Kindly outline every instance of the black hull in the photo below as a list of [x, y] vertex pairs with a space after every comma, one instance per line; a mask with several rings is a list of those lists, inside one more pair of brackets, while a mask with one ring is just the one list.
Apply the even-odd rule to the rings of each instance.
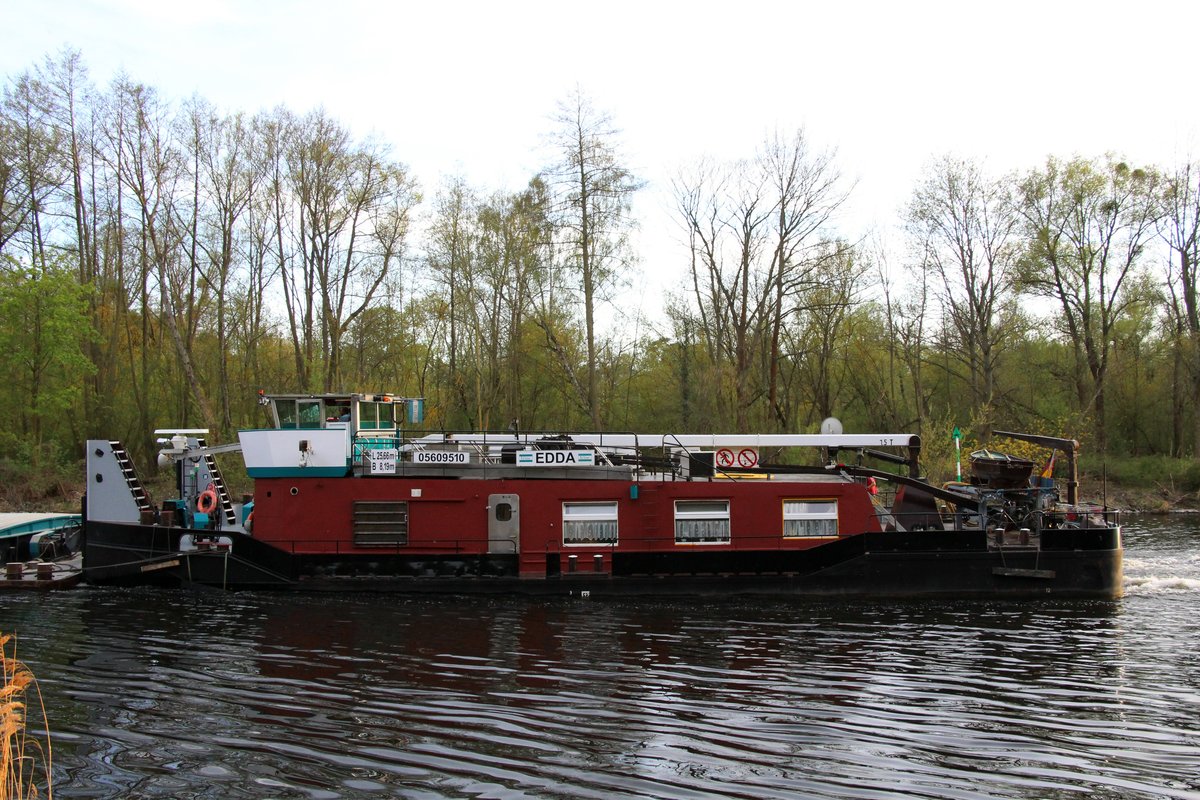
[[421, 593], [565, 595], [775, 595], [884, 597], [1120, 597], [1122, 590], [1122, 553], [1119, 528], [1043, 530], [1039, 549], [990, 549], [986, 534], [978, 531], [862, 534], [807, 550], [612, 553], [604, 571], [518, 576], [518, 556], [374, 554], [293, 555], [236, 532], [221, 532], [232, 541], [232, 547], [180, 551], [181, 535], [199, 533], [178, 528], [88, 521], [84, 546], [85, 580], [95, 584], [199, 585], [235, 589], [285, 589], [309, 591], [375, 591]]

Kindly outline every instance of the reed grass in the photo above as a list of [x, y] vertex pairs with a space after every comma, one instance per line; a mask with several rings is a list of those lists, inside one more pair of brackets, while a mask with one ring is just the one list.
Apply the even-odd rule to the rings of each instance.
[[[25, 664], [17, 659], [16, 644], [11, 634], [0, 634], [0, 661], [2, 665], [3, 683], [0, 687], [0, 800], [28, 800], [39, 797], [36, 781], [40, 765], [46, 788], [46, 796], [52, 800], [52, 788], [50, 778], [52, 755], [48, 733], [44, 744], [28, 732], [28, 698], [36, 695], [43, 723], [47, 721], [40, 689], [34, 676]], [[48, 731], [48, 724], [44, 724], [43, 729]]]

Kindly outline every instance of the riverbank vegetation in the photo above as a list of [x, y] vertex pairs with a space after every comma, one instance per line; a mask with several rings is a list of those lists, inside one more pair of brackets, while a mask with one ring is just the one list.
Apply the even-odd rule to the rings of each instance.
[[44, 730], [49, 727], [45, 725], [45, 712], [42, 706], [36, 680], [31, 672], [16, 656], [16, 644], [10, 634], [0, 634], [0, 734], [0, 800], [26, 800], [39, 796], [37, 780], [41, 779], [46, 789], [46, 798], [52, 798], [53, 794], [50, 778], [51, 750], [48, 737], [44, 743], [28, 730], [30, 694], [37, 698]]
[[[894, 222], [903, 235], [881, 242], [839, 226], [855, 197], [836, 155], [802, 131], [769, 135], [734, 162], [685, 164], [659, 192], [673, 208], [680, 245], [652, 262], [636, 249], [634, 201], [646, 188], [624, 158], [614, 122], [579, 91], [563, 101], [548, 126], [548, 164], [517, 189], [477, 186], [463, 175], [423, 187], [382, 138], [358, 136], [325, 112], [218, 110], [199, 96], [176, 102], [128, 75], [94, 84], [79, 52], [64, 52], [5, 79], [0, 114], [0, 343], [9, 367], [0, 390], [0, 474], [10, 489], [69, 502], [85, 438], [121, 438], [141, 465], [152, 465], [154, 427], [207, 427], [217, 442], [264, 421], [255, 392], [374, 389], [427, 398], [427, 425], [436, 428], [582, 428], [678, 431], [815, 431], [824, 417], [838, 415], [848, 430], [922, 433], [932, 473], [953, 476], [952, 429], [961, 428], [968, 453], [998, 428], [1071, 436], [1084, 442], [1088, 478], [1143, 486], [1185, 505], [1198, 488], [1200, 380], [1200, 164], [1135, 164], [1114, 155], [1054, 156], [1012, 174], [990, 174], [980, 158], [934, 157]], [[661, 273], [672, 286], [650, 314], [635, 312], [627, 289], [638, 272]]]

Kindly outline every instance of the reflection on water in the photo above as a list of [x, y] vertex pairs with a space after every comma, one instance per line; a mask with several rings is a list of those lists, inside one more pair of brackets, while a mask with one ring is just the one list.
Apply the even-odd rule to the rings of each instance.
[[1189, 521], [1148, 519], [1126, 523], [1128, 594], [1122, 601], [1013, 603], [530, 600], [518, 598], [409, 598], [380, 595], [340, 597], [83, 589], [50, 597], [3, 597], [1, 629], [18, 631], [22, 654], [39, 676], [54, 734], [56, 797], [531, 797], [1200, 798], [1200, 545], [1200, 530]]

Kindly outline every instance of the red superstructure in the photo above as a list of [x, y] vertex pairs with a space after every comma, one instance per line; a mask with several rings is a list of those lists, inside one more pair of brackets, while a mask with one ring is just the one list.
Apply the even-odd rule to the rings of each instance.
[[[610, 572], [615, 553], [673, 553], [698, 549], [714, 552], [800, 550], [827, 544], [830, 539], [883, 529], [864, 483], [832, 475], [813, 480], [718, 479], [709, 481], [655, 481], [539, 479], [364, 478], [352, 481], [302, 478], [261, 478], [255, 485], [254, 536], [292, 554], [368, 556], [402, 546], [356, 545], [352, 536], [355, 502], [406, 503], [407, 535], [402, 551], [409, 556], [475, 556], [516, 554], [521, 577], [544, 577], [573, 571], [584, 572]], [[691, 501], [728, 503], [728, 538], [693, 542], [676, 539], [676, 508]], [[616, 542], [575, 543], [564, 538], [564, 505], [569, 513], [577, 504], [609, 504], [617, 525]], [[785, 532], [785, 504], [791, 501], [833, 503], [837, 510], [836, 529], [832, 536], [788, 536]], [[508, 522], [517, 538], [489, 538], [489, 527]]]

